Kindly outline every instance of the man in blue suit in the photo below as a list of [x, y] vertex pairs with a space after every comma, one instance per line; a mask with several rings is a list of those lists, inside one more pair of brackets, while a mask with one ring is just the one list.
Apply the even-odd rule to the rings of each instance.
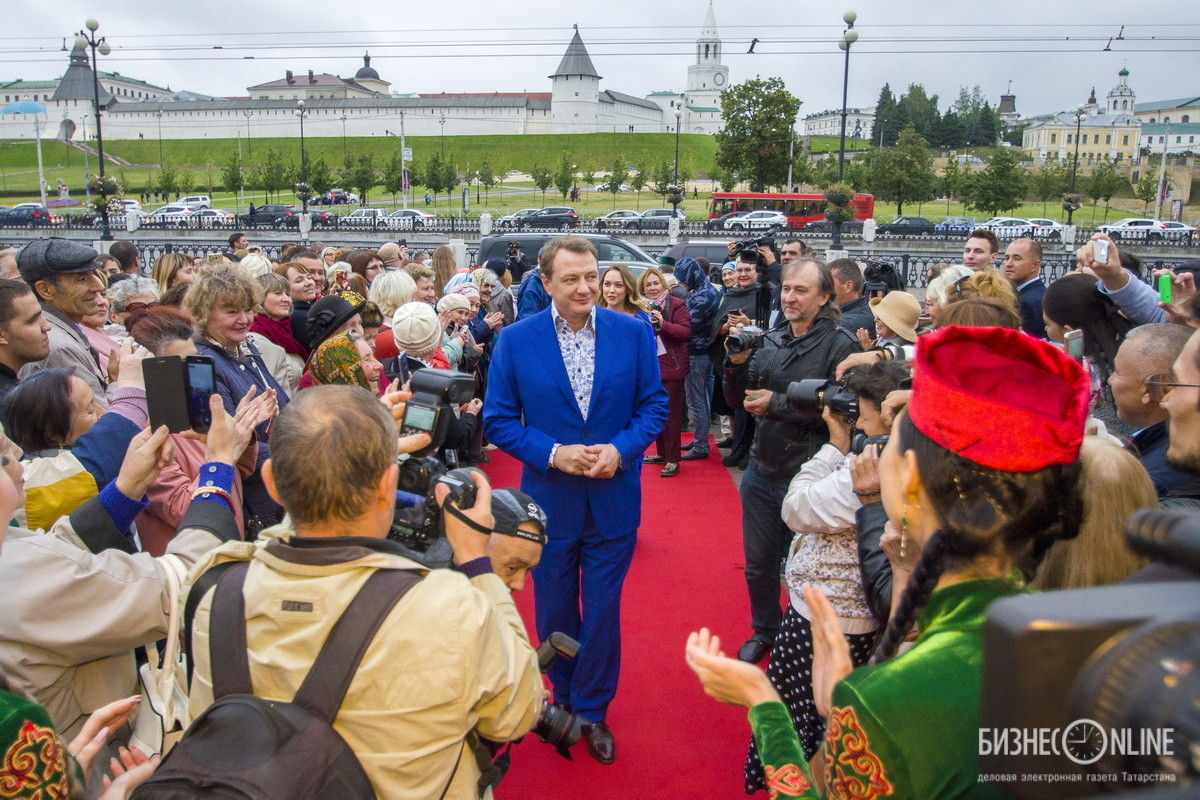
[[1035, 338], [1046, 339], [1047, 335], [1042, 307], [1046, 286], [1040, 275], [1042, 263], [1042, 248], [1038, 242], [1029, 238], [1017, 238], [1010, 243], [1006, 251], [1002, 270], [1012, 283], [1019, 296], [1022, 330]]
[[537, 633], [542, 640], [558, 630], [580, 641], [576, 659], [560, 659], [550, 671], [556, 701], [590, 723], [584, 729], [589, 753], [603, 764], [615, 759], [615, 740], [605, 720], [607, 707], [615, 695], [620, 665], [619, 611], [622, 585], [632, 559], [641, 509], [640, 471], [644, 451], [663, 428], [667, 414], [667, 395], [662, 386], [654, 343], [640, 319], [594, 306], [599, 293], [598, 251], [583, 237], [565, 236], [546, 243], [538, 259], [543, 283], [552, 301], [549, 308], [504, 329], [493, 354], [484, 406], [484, 427], [491, 442], [523, 462], [521, 489], [539, 503], [548, 517], [548, 541], [534, 573]]

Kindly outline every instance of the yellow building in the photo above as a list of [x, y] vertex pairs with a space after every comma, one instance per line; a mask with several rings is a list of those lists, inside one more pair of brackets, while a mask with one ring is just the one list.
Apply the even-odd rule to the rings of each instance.
[[1082, 110], [1083, 120], [1078, 120], [1075, 112], [1064, 112], [1032, 119], [1023, 134], [1022, 149], [1037, 162], [1056, 159], [1064, 162], [1073, 160], [1077, 151], [1081, 165], [1106, 160], [1116, 163], [1128, 163], [1136, 157], [1139, 145], [1141, 121], [1131, 114], [1134, 107], [1135, 96], [1128, 84], [1129, 71], [1123, 68], [1119, 74], [1119, 84], [1109, 92], [1105, 106], [1101, 107], [1097, 101], [1094, 88]]

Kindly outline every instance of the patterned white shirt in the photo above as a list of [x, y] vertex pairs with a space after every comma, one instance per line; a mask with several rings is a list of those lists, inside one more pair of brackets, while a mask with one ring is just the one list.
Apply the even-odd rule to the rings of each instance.
[[586, 420], [588, 415], [593, 384], [595, 361], [596, 331], [595, 325], [596, 310], [594, 305], [584, 326], [578, 331], [573, 330], [569, 323], [559, 314], [556, 307], [551, 303], [552, 316], [563, 360], [572, 390], [582, 416]]

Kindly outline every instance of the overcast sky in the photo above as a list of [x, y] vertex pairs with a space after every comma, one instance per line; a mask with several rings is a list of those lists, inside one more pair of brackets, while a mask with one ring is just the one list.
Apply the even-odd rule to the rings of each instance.
[[[6, 38], [0, 48], [0, 80], [55, 78], [67, 65], [60, 45], [95, 14], [113, 49], [101, 67], [169, 87], [220, 96], [244, 96], [247, 86], [311, 69], [351, 77], [361, 64], [362, 51], [369, 49], [380, 75], [401, 93], [544, 91], [577, 23], [603, 81], [600, 87], [640, 96], [655, 90], [682, 90], [708, 0], [603, 0], [596, 2], [457, 0], [430, 3], [389, 0], [310, 0], [182, 3], [155, 1], [3, 0]], [[781, 77], [802, 101], [801, 116], [840, 106], [843, 62], [836, 43], [842, 32], [841, 11], [854, 7], [860, 36], [850, 58], [849, 106], [873, 105], [885, 80], [896, 90], [918, 82], [940, 97], [942, 109], [957, 96], [959, 87], [979, 85], [993, 106], [1010, 82], [1022, 115], [1064, 110], [1084, 101], [1094, 85], [1100, 98], [1116, 83], [1118, 69], [1127, 64], [1139, 102], [1200, 95], [1200, 12], [1195, 0], [1132, 3], [1113, 0], [1009, 0], [1003, 3], [859, 0], [836, 4], [774, 0], [715, 0], [714, 8], [732, 84], [756, 75]], [[753, 54], [746, 54], [753, 38], [760, 39]]]

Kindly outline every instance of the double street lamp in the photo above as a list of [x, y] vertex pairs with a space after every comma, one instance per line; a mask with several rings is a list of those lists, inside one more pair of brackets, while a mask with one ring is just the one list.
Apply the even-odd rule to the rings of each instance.
[[673, 208], [673, 216], [677, 217], [679, 204], [682, 190], [679, 179], [679, 155], [680, 133], [682, 113], [682, 109], [678, 106], [674, 113], [676, 121], [675, 130], [675, 142], [674, 175], [673, 179], [674, 189], [671, 195], [671, 201]]
[[[843, 19], [847, 27], [838, 43], [839, 48], [845, 51], [843, 83], [843, 93], [840, 124], [840, 137], [838, 159], [838, 182], [842, 183], [844, 176], [845, 146], [847, 114], [848, 78], [849, 59], [851, 45], [857, 41], [858, 33], [854, 28], [854, 24], [857, 18], [856, 12], [849, 10], [844, 13]], [[840, 214], [833, 221], [831, 249], [836, 250], [841, 250], [841, 235], [842, 221]]]
[[300, 120], [300, 131], [301, 161], [299, 181], [296, 187], [296, 191], [302, 202], [302, 213], [307, 218], [307, 204], [311, 194], [307, 179], [307, 166], [304, 129], [304, 120], [309, 111], [305, 107], [305, 103], [302, 99], [297, 101], [297, 107], [294, 113]]
[[90, 48], [91, 54], [91, 62], [93, 77], [93, 95], [97, 132], [97, 146], [99, 166], [99, 185], [102, 201], [100, 210], [101, 220], [101, 240], [113, 240], [109, 224], [108, 205], [109, 190], [105, 177], [105, 171], [97, 65], [97, 51], [102, 55], [108, 55], [112, 50], [103, 37], [97, 38], [95, 34], [100, 24], [94, 19], [88, 19], [85, 24], [89, 34], [80, 31], [75, 38], [75, 46], [80, 49]]
[[1069, 193], [1071, 197], [1065, 205], [1068, 216], [1068, 225], [1072, 224], [1073, 215], [1077, 202], [1075, 197], [1077, 172], [1079, 163], [1079, 152], [1081, 123], [1088, 118], [1084, 112], [1085, 105], [1079, 104], [1074, 114], [1076, 121], [1075, 148]]

